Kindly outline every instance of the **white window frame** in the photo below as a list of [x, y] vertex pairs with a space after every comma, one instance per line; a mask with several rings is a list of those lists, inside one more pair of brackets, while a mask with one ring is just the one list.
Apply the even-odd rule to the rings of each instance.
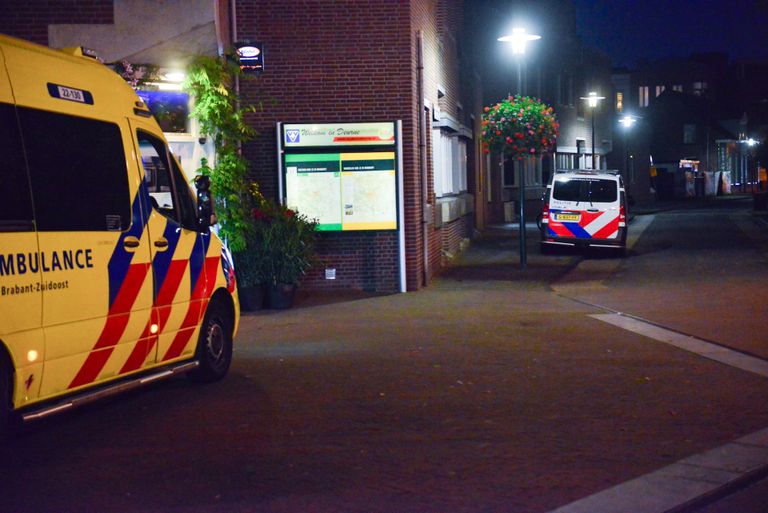
[[456, 136], [450, 135], [440, 129], [433, 129], [433, 164], [434, 192], [437, 197], [455, 195], [467, 190], [467, 152], [466, 141]]

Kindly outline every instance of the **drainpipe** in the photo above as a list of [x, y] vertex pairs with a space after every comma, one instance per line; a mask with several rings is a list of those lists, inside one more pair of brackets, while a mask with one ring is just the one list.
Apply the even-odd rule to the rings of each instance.
[[419, 132], [419, 156], [421, 176], [421, 200], [422, 198], [421, 218], [423, 247], [423, 285], [427, 287], [429, 280], [429, 250], [427, 208], [428, 202], [428, 177], [427, 154], [427, 131], [426, 122], [424, 114], [424, 73], [423, 50], [423, 34], [420, 29], [417, 33], [417, 61], [418, 79], [417, 102], [417, 110], [419, 122], [418, 128]]

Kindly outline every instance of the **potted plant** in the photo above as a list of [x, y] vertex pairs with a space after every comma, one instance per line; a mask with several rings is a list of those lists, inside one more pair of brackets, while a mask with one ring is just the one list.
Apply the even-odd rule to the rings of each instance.
[[293, 210], [267, 199], [262, 199], [252, 212], [254, 224], [253, 236], [249, 240], [249, 249], [257, 269], [256, 273], [266, 286], [267, 305], [272, 308], [287, 308], [291, 306], [297, 284], [314, 262], [315, 258], [316, 222]]

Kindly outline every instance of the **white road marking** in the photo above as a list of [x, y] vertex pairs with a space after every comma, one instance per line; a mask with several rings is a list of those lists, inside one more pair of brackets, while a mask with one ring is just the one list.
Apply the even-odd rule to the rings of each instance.
[[613, 325], [674, 346], [718, 362], [766, 377], [768, 377], [768, 361], [739, 352], [725, 347], [701, 340], [695, 337], [676, 332], [630, 317], [618, 314], [595, 314], [591, 317]]

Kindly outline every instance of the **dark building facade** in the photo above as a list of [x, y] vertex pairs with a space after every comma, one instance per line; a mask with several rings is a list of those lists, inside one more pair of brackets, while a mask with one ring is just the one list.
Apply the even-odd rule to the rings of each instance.
[[[690, 182], [700, 174], [722, 172], [726, 192], [731, 184], [741, 187], [745, 177], [755, 177], [766, 133], [765, 107], [768, 103], [768, 89], [765, 85], [767, 64], [763, 62], [733, 62], [724, 54], [710, 53], [643, 63], [634, 70], [618, 70], [613, 74], [614, 92], [613, 100], [616, 118], [628, 115], [637, 119], [625, 138], [616, 138], [622, 152], [642, 154], [632, 162], [634, 175], [643, 180], [648, 179], [652, 165], [658, 174], [654, 179], [655, 191], [661, 198], [683, 197], [696, 192]], [[647, 187], [637, 187], [634, 194], [644, 200], [654, 197], [646, 194]], [[751, 138], [754, 142], [754, 148], [746, 144]], [[746, 167], [754, 167], [751, 173]]]

